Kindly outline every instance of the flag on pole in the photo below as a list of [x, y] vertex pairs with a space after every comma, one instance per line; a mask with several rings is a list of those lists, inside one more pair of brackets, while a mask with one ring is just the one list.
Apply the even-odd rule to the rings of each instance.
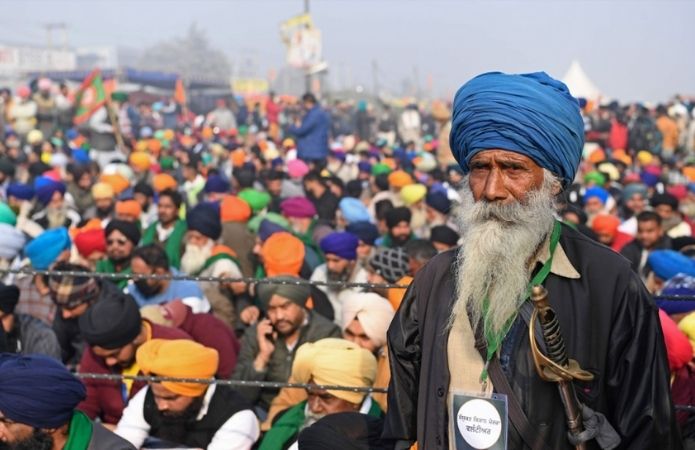
[[106, 92], [101, 73], [99, 69], [94, 69], [83, 82], [76, 94], [75, 99], [75, 103], [76, 109], [73, 121], [75, 125], [81, 124], [88, 120], [92, 114], [106, 103], [107, 99]]
[[185, 105], [186, 103], [186, 93], [184, 89], [183, 83], [181, 78], [178, 78], [176, 81], [174, 96], [174, 99], [177, 104], [181, 105]]

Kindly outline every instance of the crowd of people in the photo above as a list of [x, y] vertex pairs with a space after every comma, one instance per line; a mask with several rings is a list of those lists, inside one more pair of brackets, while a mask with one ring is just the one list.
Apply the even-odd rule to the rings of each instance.
[[[146, 448], [158, 441], [193, 448], [283, 450], [293, 448], [340, 448], [340, 442], [369, 442], [372, 448], [391, 448], [380, 437], [390, 402], [386, 394], [321, 389], [322, 385], [387, 388], [391, 375], [386, 333], [412, 280], [438, 253], [454, 252], [468, 238], [461, 228], [462, 188], [471, 168], [452, 153], [452, 105], [442, 102], [396, 106], [340, 101], [325, 106], [310, 93], [290, 105], [271, 94], [265, 101], [233, 104], [221, 99], [210, 113], [197, 117], [170, 99], [132, 105], [127, 94], [117, 91], [82, 124], [74, 125], [74, 91], [46, 78], [31, 85], [0, 92], [0, 267], [4, 272], [0, 293], [0, 448]], [[585, 143], [580, 168], [556, 199], [558, 219], [590, 239], [624, 256], [658, 303], [676, 404], [693, 404], [692, 386], [695, 307], [695, 103], [677, 97], [659, 106], [580, 102]], [[162, 381], [148, 383], [130, 379], [76, 378], [73, 373], [298, 383], [318, 386], [305, 389]], [[695, 440], [695, 419], [685, 412], [677, 414], [682, 436]]]

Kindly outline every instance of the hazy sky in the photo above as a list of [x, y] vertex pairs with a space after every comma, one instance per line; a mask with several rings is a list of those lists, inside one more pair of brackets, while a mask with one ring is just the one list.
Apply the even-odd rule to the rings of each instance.
[[[493, 70], [516, 72], [544, 70], [561, 78], [573, 59], [578, 59], [589, 76], [605, 95], [624, 100], [665, 100], [675, 93], [695, 95], [695, 1], [560, 1], [556, 1], [311, 0], [311, 10], [316, 26], [322, 30], [324, 55], [336, 84], [351, 81], [371, 87], [373, 83], [373, 60], [378, 64], [378, 83], [400, 89], [403, 79], [417, 75], [423, 88], [431, 76], [433, 92], [447, 97], [461, 84], [477, 73]], [[279, 39], [279, 23], [303, 10], [303, 0], [162, 0], [76, 1], [3, 0], [0, 22], [0, 42], [45, 43], [43, 23], [64, 21], [69, 27], [69, 42], [73, 46], [112, 45], [143, 48], [158, 41], [183, 34], [193, 21], [205, 30], [212, 44], [226, 52], [235, 66], [242, 66], [245, 61], [254, 60], [260, 76], [284, 64], [284, 48]]]

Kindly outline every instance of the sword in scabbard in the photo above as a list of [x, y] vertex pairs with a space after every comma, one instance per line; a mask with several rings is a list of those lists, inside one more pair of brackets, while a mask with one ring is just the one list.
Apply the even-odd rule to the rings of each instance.
[[[593, 374], [582, 369], [577, 361], [568, 358], [564, 341], [556, 314], [549, 304], [547, 290], [542, 286], [534, 286], [531, 291], [531, 298], [534, 308], [529, 325], [529, 337], [532, 355], [537, 372], [544, 381], [557, 383], [558, 388], [565, 411], [569, 431], [574, 436], [579, 435], [583, 430], [581, 406], [577, 398], [572, 380], [589, 381], [593, 380]], [[535, 337], [536, 317], [540, 325], [547, 355], [539, 349]], [[575, 445], [576, 450], [585, 450], [587, 445], [583, 442]]]

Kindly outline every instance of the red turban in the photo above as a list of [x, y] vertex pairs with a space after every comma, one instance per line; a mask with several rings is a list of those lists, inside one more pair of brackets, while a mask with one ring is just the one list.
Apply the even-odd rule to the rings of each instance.
[[81, 256], [87, 258], [94, 253], [97, 252], [106, 253], [106, 239], [104, 230], [100, 228], [98, 229], [92, 229], [81, 232], [75, 236], [74, 243]]

